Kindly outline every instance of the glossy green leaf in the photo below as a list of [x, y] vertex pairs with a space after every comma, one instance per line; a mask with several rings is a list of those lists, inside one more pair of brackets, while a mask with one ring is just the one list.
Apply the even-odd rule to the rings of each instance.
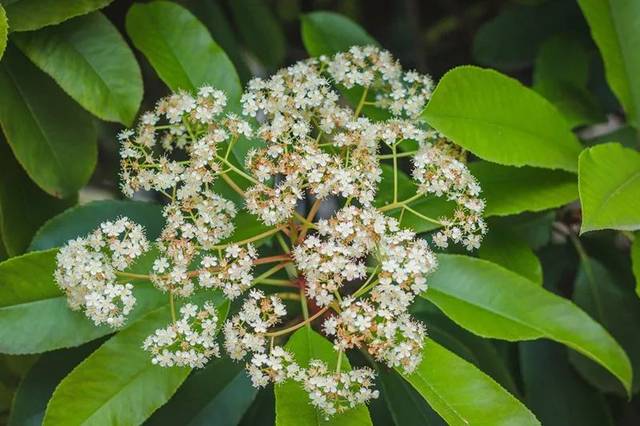
[[0, 237], [2, 244], [8, 255], [14, 256], [24, 252], [33, 236], [40, 226], [48, 219], [76, 203], [76, 195], [63, 199], [54, 197], [41, 190], [25, 173], [14, 158], [9, 146], [0, 137]]
[[149, 313], [126, 329], [118, 333], [104, 344], [70, 373], [57, 387], [48, 405], [43, 426], [82, 424], [103, 425], [124, 424], [140, 424], [158, 408], [169, 400], [189, 374], [190, 369], [185, 367], [166, 368], [152, 364], [150, 354], [141, 349], [144, 340], [157, 329], [166, 326], [171, 317], [169, 307], [165, 305]]
[[539, 421], [535, 417], [525, 406], [488, 376], [471, 364], [465, 361], [432, 340], [427, 340], [423, 353], [423, 361], [411, 375], [403, 374], [405, 378], [442, 417], [446, 420], [449, 425], [508, 425], [512, 424], [523, 425], [540, 425]]
[[28, 372], [26, 376], [22, 379], [16, 392], [8, 426], [41, 426], [47, 404], [59, 382], [86, 357], [98, 347], [97, 342], [92, 342], [77, 348], [49, 352], [41, 356]]
[[581, 42], [573, 37], [557, 36], [549, 39], [541, 46], [535, 62], [533, 88], [556, 106], [563, 115], [571, 127], [598, 122], [606, 121], [606, 118], [598, 106], [595, 98], [590, 92], [587, 87], [589, 76], [590, 56]]
[[5, 11], [2, 5], [0, 3], [0, 60], [2, 57], [7, 44], [8, 26], [8, 22]]
[[203, 369], [194, 370], [189, 377], [167, 404], [162, 407], [152, 415], [145, 424], [151, 426], [160, 426], [170, 424], [187, 426], [208, 425], [215, 419], [216, 426], [236, 426], [254, 400], [258, 391], [252, 384], [244, 369], [242, 364], [224, 357], [210, 361]]
[[640, 25], [639, 21], [640, 11], [640, 2], [625, 0], [577, 0], [590, 27], [592, 36], [598, 46], [604, 61], [606, 76], [609, 85], [621, 103], [627, 115], [627, 120], [635, 126], [640, 126], [640, 86], [637, 81], [640, 74], [640, 58], [637, 53], [637, 47], [640, 43]]
[[[333, 425], [337, 426], [349, 425], [372, 425], [366, 406], [361, 406], [340, 414], [336, 414], [328, 419], [318, 410], [311, 405], [306, 391], [296, 382], [289, 380], [275, 387], [276, 407], [276, 426], [282, 426]], [[308, 366], [310, 360], [317, 359], [325, 361], [330, 369], [335, 369], [337, 364], [337, 355], [333, 348], [333, 344], [309, 327], [303, 327], [292, 335], [285, 346], [294, 356], [299, 365], [304, 368]], [[344, 357], [341, 365], [343, 370], [351, 369], [348, 361]]]
[[239, 32], [245, 43], [252, 53], [264, 64], [269, 67], [276, 67], [282, 63], [285, 57], [286, 51], [286, 40], [282, 27], [266, 3], [262, 0], [234, 0], [228, 3]]
[[25, 55], [41, 69], [52, 77], [70, 96], [91, 113], [104, 120], [121, 122], [126, 125], [131, 125], [142, 100], [143, 86], [140, 70], [135, 58], [122, 36], [111, 22], [98, 11], [87, 15], [70, 20], [60, 25], [35, 31], [15, 34], [12, 38]]
[[445, 425], [444, 421], [435, 412], [415, 389], [396, 372], [385, 368], [377, 369], [380, 395], [387, 407], [392, 421], [396, 426], [413, 425]]
[[461, 66], [447, 72], [438, 84], [423, 114], [425, 120], [456, 143], [483, 159], [505, 165], [522, 166], [526, 165], [577, 172], [577, 161], [581, 146], [565, 121], [548, 101], [516, 80], [492, 70], [471, 66]]
[[437, 306], [448, 316], [458, 324], [477, 335], [511, 341], [531, 340], [541, 338], [548, 338], [564, 344], [596, 361], [617, 377], [629, 391], [631, 384], [632, 371], [630, 362], [624, 351], [605, 329], [578, 307], [569, 301], [545, 290], [519, 275], [491, 262], [465, 256], [444, 254], [439, 256], [439, 267], [429, 280], [430, 288], [422, 295]]
[[302, 16], [302, 38], [306, 49], [311, 56], [332, 55], [338, 52], [345, 51], [354, 45], [378, 45], [378, 43], [360, 26], [345, 16], [331, 12], [317, 11]]
[[636, 283], [636, 293], [640, 298], [640, 233], [634, 233], [634, 240], [631, 247], [631, 258], [633, 273], [635, 277]]
[[235, 68], [225, 53], [211, 37], [205, 26], [185, 8], [174, 3], [165, 1], [156, 1], [151, 3], [136, 3], [129, 10], [126, 20], [126, 29], [134, 44], [146, 57], [165, 84], [174, 91], [183, 90], [193, 91], [203, 85], [209, 84], [225, 92], [229, 99], [229, 105], [237, 107], [242, 89]]
[[[628, 287], [614, 278], [601, 263], [593, 259], [585, 258], [581, 263], [575, 283], [573, 298], [574, 302], [588, 313], [601, 324], [620, 344], [630, 358], [634, 371], [640, 371], [640, 341], [637, 337], [637, 329], [636, 324], [640, 324], [640, 300], [635, 295], [632, 287]], [[580, 355], [573, 353], [570, 357], [571, 361], [587, 380], [599, 388], [606, 391], [618, 392], [624, 396], [624, 390], [617, 381], [601, 367]], [[636, 374], [633, 381], [633, 392], [637, 392], [640, 388], [640, 377]]]
[[103, 221], [116, 219], [125, 216], [137, 223], [143, 225], [145, 229], [145, 234], [150, 241], [154, 240], [159, 236], [164, 224], [161, 208], [158, 204], [134, 201], [110, 200], [100, 200], [81, 205], [68, 210], [47, 221], [36, 233], [29, 247], [30, 251], [47, 249], [62, 246], [69, 240], [89, 234], [100, 225]]
[[533, 251], [527, 244], [525, 240], [513, 234], [509, 228], [496, 228], [490, 227], [489, 231], [482, 241], [482, 244], [478, 252], [479, 257], [499, 265], [518, 274], [539, 285], [542, 285], [542, 267], [539, 260]]
[[12, 31], [32, 31], [46, 26], [60, 23], [73, 17], [86, 14], [90, 12], [104, 7], [114, 0], [3, 0], [3, 4], [10, 22]]
[[469, 164], [470, 171], [478, 180], [482, 189], [481, 195], [486, 201], [485, 216], [501, 216], [517, 214], [527, 211], [540, 211], [561, 206], [570, 203], [578, 198], [577, 178], [574, 174], [559, 170], [547, 170], [531, 167], [509, 167], [482, 161], [478, 161]]
[[616, 143], [609, 143], [595, 146], [584, 150], [580, 156], [579, 175], [579, 184], [580, 200], [582, 208], [582, 220], [581, 233], [608, 228], [612, 229], [629, 230], [640, 229], [640, 153], [632, 149], [626, 148]]
[[[76, 346], [113, 332], [110, 328], [103, 326], [97, 327], [81, 311], [72, 311], [67, 304], [66, 297], [54, 281], [55, 259], [57, 250], [40, 251], [12, 258], [0, 263], [0, 353], [19, 354], [35, 353]], [[166, 302], [166, 295], [159, 292], [149, 283], [142, 282], [135, 285], [134, 294], [137, 299], [136, 305], [129, 318], [129, 323]]]
[[552, 342], [544, 341], [520, 342], [519, 351], [527, 406], [533, 411], [544, 425], [555, 426], [564, 426], [572, 424], [584, 426], [613, 426], [613, 421], [604, 397], [580, 378], [569, 364], [565, 348]]
[[258, 393], [253, 404], [249, 408], [237, 426], [273, 426], [275, 423], [275, 403], [274, 386], [272, 385], [261, 389]]
[[55, 83], [33, 65], [16, 49], [9, 46], [0, 64], [0, 124], [16, 158], [31, 178], [43, 189], [50, 194], [60, 197], [68, 197], [87, 183], [94, 169], [97, 157], [96, 132], [90, 116], [64, 93]]

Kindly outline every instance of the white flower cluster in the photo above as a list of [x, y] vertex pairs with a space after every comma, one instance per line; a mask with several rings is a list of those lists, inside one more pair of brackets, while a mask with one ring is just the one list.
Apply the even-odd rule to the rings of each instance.
[[311, 360], [307, 368], [299, 367], [292, 354], [281, 347], [271, 345], [268, 349], [266, 333], [269, 328], [279, 324], [281, 320], [286, 314], [285, 306], [277, 296], [266, 296], [261, 291], [252, 290], [238, 313], [226, 322], [224, 328], [225, 348], [231, 358], [237, 360], [243, 359], [248, 354], [252, 355], [245, 366], [254, 386], [263, 387], [271, 383], [281, 383], [287, 380], [293, 380], [301, 384], [308, 393], [312, 404], [323, 410], [327, 416], [344, 411], [378, 396], [378, 391], [372, 390], [374, 379], [373, 371], [367, 368], [336, 372], [329, 372], [325, 363], [318, 360]]
[[218, 321], [218, 312], [210, 302], [206, 302], [200, 311], [196, 305], [189, 303], [180, 308], [181, 318], [163, 329], [156, 330], [154, 334], [146, 338], [143, 344], [143, 348], [152, 354], [152, 363], [165, 367], [180, 366], [188, 366], [192, 368], [202, 368], [213, 357], [219, 357], [219, 346], [215, 339]]
[[446, 195], [447, 199], [455, 202], [457, 207], [452, 218], [442, 218], [441, 221], [444, 225], [444, 229], [436, 234], [433, 239], [437, 247], [446, 248], [449, 240], [457, 243], [461, 243], [469, 250], [479, 248], [482, 237], [488, 230], [482, 216], [485, 205], [483, 200], [479, 198], [481, 188], [464, 163], [458, 159], [460, 151], [441, 137], [435, 142], [423, 144], [414, 159], [414, 168], [413, 175], [419, 185], [419, 192], [433, 194], [439, 197]]
[[257, 256], [256, 249], [249, 243], [246, 247], [241, 247], [237, 245], [228, 246], [225, 250], [225, 254], [219, 258], [207, 256], [202, 260], [202, 268], [198, 276], [199, 284], [205, 288], [219, 288], [230, 299], [234, 299], [250, 287], [253, 278], [252, 274], [253, 262]]
[[117, 271], [122, 271], [131, 265], [133, 261], [149, 249], [149, 243], [145, 237], [143, 228], [125, 217], [117, 220], [104, 222], [100, 227], [86, 237], [74, 239], [61, 249], [57, 256], [57, 267], [54, 277], [60, 287], [65, 291], [70, 307], [75, 310], [83, 309], [85, 313], [97, 326], [104, 323], [114, 327], [121, 326], [136, 302], [132, 292], [132, 284], [117, 282]]

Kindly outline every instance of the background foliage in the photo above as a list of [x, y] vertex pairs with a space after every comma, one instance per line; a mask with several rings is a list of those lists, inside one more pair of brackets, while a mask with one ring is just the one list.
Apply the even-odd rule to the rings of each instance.
[[[66, 308], [66, 300], [53, 281], [55, 247], [94, 228], [100, 221], [124, 214], [145, 225], [152, 239], [162, 227], [157, 204], [119, 200], [116, 133], [170, 90], [191, 90], [207, 82], [226, 89], [236, 110], [243, 85], [252, 75], [264, 76], [298, 59], [341, 51], [354, 44], [379, 44], [397, 55], [405, 67], [430, 73], [440, 82], [422, 118], [471, 153], [470, 168], [482, 185], [491, 231], [476, 255], [443, 254], [425, 297], [412, 310], [427, 325], [430, 335], [423, 365], [408, 378], [390, 370], [378, 371], [381, 397], [370, 406], [331, 420], [329, 424], [484, 424], [639, 425], [640, 355], [640, 291], [633, 276], [640, 279], [640, 195], [640, 53], [640, 2], [620, 0], [435, 1], [221, 0], [136, 2], [100, 0], [0, 0], [0, 24], [0, 353], [0, 421], [11, 425], [134, 424], [324, 424], [302, 394], [288, 384], [256, 392], [238, 364], [218, 359], [199, 371], [154, 368], [139, 348], [141, 339], [157, 327], [168, 306], [148, 289], [132, 316], [131, 325], [114, 335]], [[425, 234], [434, 228], [419, 215], [439, 216], [451, 207], [435, 199], [413, 203], [404, 223]], [[329, 342], [305, 327], [286, 344], [300, 358], [321, 357]], [[260, 224], [245, 215], [236, 226], [250, 236]], [[411, 191], [411, 179], [400, 175], [400, 191]], [[248, 146], [239, 143], [233, 153], [241, 160]], [[384, 189], [376, 202], [385, 204]], [[367, 362], [354, 356], [353, 365]]]

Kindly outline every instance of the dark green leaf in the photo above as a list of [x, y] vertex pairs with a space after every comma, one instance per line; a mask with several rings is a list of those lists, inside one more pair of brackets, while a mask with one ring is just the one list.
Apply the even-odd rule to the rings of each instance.
[[619, 144], [609, 143], [595, 146], [584, 150], [580, 156], [579, 175], [579, 188], [582, 211], [582, 218], [581, 233], [608, 228], [612, 229], [629, 230], [640, 229], [640, 153], [634, 150], [623, 147]]
[[591, 138], [583, 140], [585, 145], [590, 146], [611, 142], [618, 142], [628, 148], [635, 148], [638, 143], [638, 132], [632, 127], [628, 125], [624, 125], [608, 133]]
[[[82, 312], [70, 310], [66, 297], [54, 281], [53, 275], [56, 263], [56, 249], [42, 252], [35, 252], [10, 259], [0, 263], [0, 353], [23, 354], [42, 352], [79, 345], [110, 333], [112, 329], [102, 326], [97, 328]], [[137, 283], [134, 291], [137, 301], [129, 321], [133, 321], [153, 309], [166, 302], [166, 296], [148, 283]], [[140, 262], [149, 261], [143, 257]]]
[[26, 249], [35, 232], [46, 220], [74, 204], [77, 198], [75, 195], [65, 199], [56, 198], [46, 193], [33, 183], [15, 160], [8, 145], [0, 138], [0, 236], [3, 242], [3, 247], [11, 257], [23, 253]]
[[483, 159], [506, 165], [521, 166], [526, 165], [577, 172], [577, 160], [581, 147], [568, 125], [548, 101], [516, 80], [492, 70], [471, 66], [460, 66], [446, 73], [437, 86], [423, 116], [426, 121], [456, 143]]
[[519, 343], [522, 374], [526, 396], [526, 403], [538, 417], [544, 425], [555, 426], [577, 425], [586, 426], [613, 426], [613, 421], [603, 396], [585, 383], [575, 372], [568, 363], [566, 350], [559, 345], [546, 341], [536, 341]]
[[68, 197], [86, 184], [94, 170], [97, 156], [96, 133], [91, 117], [65, 94], [54, 82], [32, 64], [16, 49], [9, 46], [0, 64], [0, 122], [7, 140], [16, 158], [31, 178], [46, 192], [59, 197]]
[[[290, 380], [275, 387], [276, 407], [276, 426], [282, 426], [333, 425], [337, 426], [352, 425], [372, 425], [366, 406], [361, 406], [340, 414], [336, 414], [328, 419], [318, 410], [311, 405], [307, 392], [296, 382]], [[330, 342], [309, 327], [303, 327], [292, 335], [284, 347], [294, 355], [299, 365], [304, 368], [308, 366], [310, 360], [317, 359], [325, 362], [330, 369], [336, 369], [337, 355]], [[343, 358], [342, 366], [344, 370], [351, 369], [348, 361]]]
[[157, 1], [150, 3], [133, 5], [127, 14], [126, 23], [127, 32], [135, 45], [147, 58], [160, 77], [173, 91], [184, 90], [193, 91], [203, 85], [211, 85], [226, 92], [231, 108], [237, 108], [242, 89], [235, 68], [225, 53], [211, 37], [205, 26], [185, 8], [174, 3], [163, 1]]
[[286, 42], [284, 33], [280, 24], [266, 3], [262, 0], [230, 0], [229, 5], [239, 32], [248, 47], [262, 63], [269, 67], [276, 67], [282, 63], [285, 57], [286, 51]]
[[632, 243], [631, 252], [631, 258], [633, 271], [636, 281], [636, 293], [640, 298], [640, 233], [634, 233], [634, 239]]
[[149, 240], [154, 240], [159, 236], [164, 223], [160, 206], [156, 204], [134, 201], [108, 200], [102, 200], [81, 205], [68, 210], [51, 219], [42, 226], [35, 235], [29, 247], [30, 251], [46, 249], [63, 246], [69, 240], [89, 234], [100, 225], [103, 221], [116, 219], [125, 216], [145, 227], [145, 234]]
[[104, 120], [121, 122], [126, 125], [131, 125], [142, 100], [143, 88], [140, 70], [133, 54], [116, 28], [101, 12], [96, 12], [70, 20], [62, 24], [37, 31], [15, 34], [12, 38], [25, 55], [41, 69], [52, 77], [70, 96], [91, 113]]
[[170, 424], [189, 426], [210, 425], [214, 418], [216, 426], [234, 426], [238, 424], [242, 417], [254, 400], [258, 390], [253, 387], [241, 364], [233, 361], [228, 358], [221, 358], [210, 361], [205, 368], [193, 371], [171, 400], [157, 411], [153, 415], [145, 424], [151, 426], [155, 425], [160, 426]]
[[[640, 322], [640, 300], [635, 296], [633, 288], [625, 286], [614, 279], [604, 266], [597, 261], [586, 257], [582, 260], [575, 284], [573, 298], [574, 302], [602, 324], [620, 344], [628, 354], [635, 372], [640, 370], [640, 339], [638, 341], [637, 326]], [[617, 392], [624, 395], [624, 391], [618, 382], [602, 368], [580, 355], [573, 353], [570, 356], [571, 361], [588, 381], [603, 390]], [[635, 375], [633, 382], [633, 392], [637, 392], [640, 387], [640, 376]]]
[[584, 354], [602, 365], [618, 378], [629, 391], [631, 386], [631, 365], [625, 352], [604, 328], [571, 302], [545, 290], [519, 275], [490, 262], [465, 256], [439, 255], [439, 267], [429, 280], [430, 288], [422, 295], [441, 309], [444, 313], [461, 326], [478, 335], [512, 341], [531, 340], [545, 337], [564, 344]]
[[42, 355], [22, 380], [16, 392], [9, 422], [9, 426], [41, 426], [47, 404], [59, 382], [86, 357], [97, 348], [97, 341], [77, 348], [50, 352]]
[[4, 0], [3, 4], [10, 22], [12, 31], [32, 31], [46, 26], [60, 23], [73, 17], [85, 14], [104, 7], [114, 0]]
[[425, 345], [422, 362], [415, 372], [409, 375], [403, 375], [433, 408], [451, 425], [487, 424], [498, 425], [516, 424], [521, 425], [536, 425], [540, 424], [533, 414], [521, 403], [488, 376], [471, 364], [458, 357], [433, 341], [429, 339]]
[[604, 61], [607, 80], [610, 86], [625, 110], [628, 122], [637, 127], [640, 126], [640, 86], [637, 79], [640, 74], [640, 57], [637, 53], [637, 47], [640, 43], [640, 25], [638, 25], [638, 16], [640, 16], [640, 2], [623, 0], [577, 0], [590, 27], [592, 36], [598, 46]]
[[273, 426], [275, 423], [275, 398], [273, 385], [268, 385], [268, 386], [260, 390], [257, 395], [253, 404], [249, 408], [238, 425], [241, 426]]
[[302, 16], [302, 37], [306, 50], [311, 56], [332, 55], [339, 52], [348, 50], [352, 45], [379, 45], [366, 31], [357, 24], [348, 18], [337, 13], [320, 11], [307, 14]]
[[531, 248], [527, 245], [526, 241], [516, 236], [507, 228], [495, 228], [491, 227], [486, 235], [478, 252], [479, 257], [495, 263], [520, 275], [537, 284], [542, 285], [542, 267], [539, 260]]

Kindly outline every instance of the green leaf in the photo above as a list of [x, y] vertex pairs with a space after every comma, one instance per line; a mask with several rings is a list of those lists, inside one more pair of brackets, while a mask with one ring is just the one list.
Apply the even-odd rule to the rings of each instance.
[[29, 251], [42, 250], [62, 246], [72, 239], [85, 236], [98, 227], [103, 221], [115, 219], [124, 216], [145, 227], [145, 234], [151, 242], [159, 236], [164, 224], [160, 205], [146, 202], [114, 200], [102, 200], [91, 202], [69, 209], [46, 222], [35, 235], [29, 247]]
[[590, 387], [579, 377], [568, 363], [566, 350], [559, 345], [546, 341], [520, 342], [519, 351], [527, 406], [534, 412], [545, 426], [564, 426], [573, 424], [584, 426], [613, 426], [613, 421], [604, 397], [594, 389]]
[[483, 240], [482, 244], [478, 252], [479, 257], [497, 264], [520, 275], [537, 284], [542, 286], [542, 267], [539, 260], [533, 251], [527, 244], [525, 240], [513, 234], [509, 228], [496, 228], [490, 227], [489, 231]]
[[[640, 341], [637, 337], [637, 324], [640, 324], [640, 300], [635, 296], [633, 288], [625, 286], [621, 283], [616, 281], [602, 264], [592, 258], [584, 258], [581, 263], [574, 287], [573, 299], [575, 303], [583, 309], [601, 324], [620, 344], [630, 358], [634, 371], [640, 371]], [[602, 390], [612, 392], [617, 392], [624, 396], [624, 391], [618, 382], [602, 368], [580, 355], [572, 353], [569, 358], [586, 380]], [[640, 389], [640, 376], [635, 375], [632, 388], [634, 393]]]
[[8, 426], [41, 426], [47, 404], [59, 382], [86, 357], [98, 347], [97, 341], [77, 348], [49, 352], [41, 356], [21, 381], [15, 395]]
[[210, 361], [204, 368], [193, 371], [171, 400], [152, 415], [145, 424], [151, 426], [160, 426], [170, 424], [189, 426], [210, 425], [214, 418], [216, 426], [233, 426], [237, 425], [254, 400], [258, 391], [252, 385], [241, 364], [224, 357]]
[[422, 116], [428, 123], [458, 144], [483, 159], [506, 165], [521, 166], [526, 165], [577, 172], [577, 160], [580, 150], [580, 145], [567, 124], [548, 101], [516, 80], [492, 70], [471, 66], [460, 66], [446, 73], [437, 86]]
[[238, 108], [242, 88], [237, 74], [233, 65], [225, 53], [211, 37], [205, 26], [185, 8], [174, 3], [163, 1], [155, 1], [147, 4], [136, 3], [130, 8], [126, 18], [126, 29], [134, 44], [146, 57], [160, 77], [171, 90], [176, 91], [181, 90], [194, 91], [201, 86], [209, 84], [226, 92], [231, 108]]
[[640, 87], [638, 80], [640, 73], [640, 58], [637, 53], [637, 47], [640, 43], [640, 27], [637, 22], [640, 15], [640, 3], [636, 1], [618, 0], [577, 0], [590, 27], [592, 36], [598, 46], [604, 61], [606, 77], [609, 85], [622, 105], [627, 115], [627, 120], [636, 127], [640, 126]]
[[10, 22], [12, 31], [32, 31], [43, 27], [60, 23], [73, 17], [86, 14], [90, 12], [104, 7], [114, 0], [4, 0], [3, 4]]
[[44, 426], [79, 424], [106, 425], [123, 424], [140, 424], [157, 409], [169, 400], [189, 374], [190, 369], [185, 367], [165, 368], [152, 364], [150, 354], [141, 348], [144, 340], [157, 329], [165, 327], [171, 319], [170, 308], [166, 305], [149, 313], [138, 321], [114, 336], [87, 358], [64, 379], [56, 389], [45, 413]]
[[548, 338], [564, 344], [596, 361], [617, 377], [629, 392], [631, 385], [631, 365], [625, 352], [603, 327], [570, 301], [555, 295], [517, 274], [490, 262], [465, 256], [444, 254], [439, 256], [439, 267], [429, 280], [430, 289], [421, 295], [436, 305], [455, 322], [479, 336], [514, 341]]
[[366, 31], [357, 24], [345, 16], [331, 12], [317, 11], [302, 16], [302, 30], [301, 28], [303, 42], [307, 51], [311, 56], [332, 55], [339, 52], [348, 50], [352, 45], [379, 45]]
[[537, 56], [534, 71], [534, 81], [533, 88], [555, 105], [572, 127], [598, 122], [607, 121], [595, 99], [587, 88], [590, 57], [582, 43], [574, 37], [560, 36], [555, 36], [546, 41], [541, 47]]
[[579, 190], [582, 209], [582, 220], [581, 233], [595, 230], [606, 229], [633, 230], [640, 229], [640, 153], [634, 150], [626, 148], [616, 143], [608, 143], [585, 149], [580, 156], [579, 167]]
[[[367, 408], [362, 405], [343, 413], [334, 415], [327, 420], [321, 412], [311, 405], [307, 392], [296, 382], [289, 380], [284, 383], [275, 386], [276, 410], [276, 426], [338, 425], [342, 426], [347, 425], [372, 425]], [[318, 359], [324, 361], [330, 369], [335, 369], [337, 364], [337, 354], [334, 350], [332, 344], [322, 336], [314, 331], [309, 327], [303, 327], [292, 335], [284, 348], [292, 353], [300, 366], [306, 369], [311, 359]], [[350, 366], [347, 360], [343, 356], [342, 369], [348, 371]]]
[[100, 12], [96, 12], [70, 20], [60, 25], [46, 28], [36, 31], [14, 34], [12, 38], [25, 55], [41, 69], [52, 77], [70, 96], [91, 113], [104, 120], [121, 122], [125, 125], [131, 125], [142, 100], [143, 86], [140, 70], [135, 58], [125, 41], [114, 25]]
[[[113, 330], [105, 326], [96, 327], [81, 311], [73, 311], [69, 308], [65, 295], [56, 284], [53, 277], [56, 263], [55, 257], [58, 250], [48, 250], [15, 257], [0, 263], [0, 353], [19, 354], [35, 353], [76, 346], [113, 332]], [[166, 296], [158, 291], [148, 281], [135, 285], [134, 294], [137, 299], [136, 305], [129, 318], [133, 321], [153, 309], [166, 302]]]
[[423, 361], [414, 373], [402, 375], [446, 421], [450, 425], [474, 425], [478, 424], [505, 425], [511, 424], [524, 425], [540, 425], [539, 421], [535, 417], [526, 407], [488, 376], [471, 364], [429, 339], [426, 343], [423, 354]]
[[87, 183], [95, 167], [97, 155], [96, 132], [90, 116], [74, 102], [50, 79], [29, 62], [20, 52], [9, 46], [0, 64], [0, 124], [16, 158], [34, 182], [50, 194], [60, 197], [68, 197]]
[[247, 46], [256, 56], [262, 63], [269, 67], [275, 68], [283, 62], [286, 52], [286, 42], [284, 33], [282, 27], [265, 2], [261, 0], [232, 0], [229, 4], [238, 31], [244, 40]]
[[636, 293], [640, 298], [640, 233], [635, 233], [631, 248], [631, 258], [633, 273], [635, 277], [636, 281]]
[[624, 146], [630, 148], [635, 148], [638, 142], [638, 133], [634, 128], [628, 125], [623, 125], [610, 132], [587, 139], [583, 139], [583, 143], [588, 146], [594, 146], [600, 144], [611, 142], [619, 142]]
[[385, 402], [392, 420], [396, 426], [411, 425], [445, 425], [443, 421], [426, 402], [417, 391], [396, 372], [385, 368], [379, 368], [377, 372], [379, 387], [381, 394], [380, 398]]
[[33, 236], [38, 229], [46, 220], [76, 203], [77, 196], [73, 195], [65, 199], [60, 199], [47, 194], [31, 181], [16, 161], [9, 147], [2, 139], [0, 134], [0, 235], [5, 249], [10, 256], [14, 256], [24, 252]]
[[260, 390], [257, 395], [253, 404], [249, 408], [237, 426], [273, 426], [275, 423], [275, 403], [274, 386], [270, 385]]
[[6, 13], [2, 5], [0, 3], [0, 59], [2, 58], [4, 51], [6, 47], [7, 43], [8, 27], [9, 29]]
[[527, 211], [540, 211], [561, 206], [577, 199], [578, 195], [577, 180], [574, 174], [559, 170], [547, 170], [531, 167], [509, 167], [482, 161], [478, 161], [469, 164], [470, 171], [478, 180], [482, 189], [481, 195], [486, 201], [485, 216], [501, 216], [517, 214]]

